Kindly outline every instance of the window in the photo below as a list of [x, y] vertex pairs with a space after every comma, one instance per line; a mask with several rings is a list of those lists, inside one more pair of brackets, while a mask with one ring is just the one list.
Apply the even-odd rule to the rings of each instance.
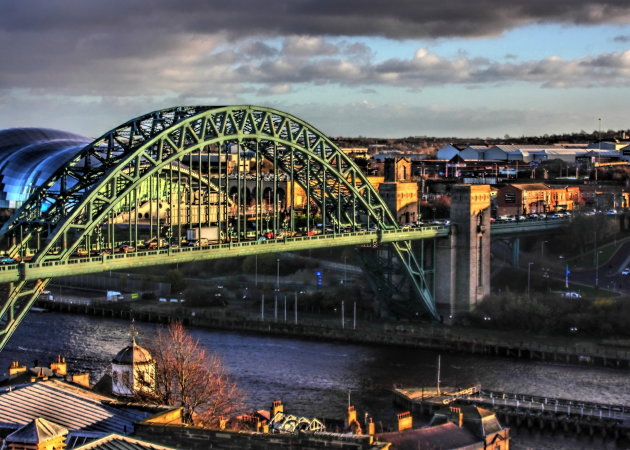
[[514, 193], [505, 193], [504, 195], [504, 199], [505, 203], [515, 203], [516, 199], [516, 197]]

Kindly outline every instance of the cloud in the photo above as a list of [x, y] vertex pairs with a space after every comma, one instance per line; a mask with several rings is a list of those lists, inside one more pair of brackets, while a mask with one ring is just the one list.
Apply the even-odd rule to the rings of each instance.
[[[502, 136], [506, 133], [518, 136], [551, 133], [563, 130], [579, 129], [583, 124], [592, 122], [592, 114], [589, 110], [568, 112], [562, 109], [546, 111], [536, 110], [522, 110], [515, 107], [495, 107], [482, 105], [473, 109], [459, 106], [419, 105], [400, 103], [370, 103], [362, 101], [334, 105], [334, 117], [344, 117], [343, 121], [331, 120], [331, 107], [325, 104], [315, 103], [283, 103], [278, 108], [289, 111], [317, 127], [328, 136], [368, 136], [372, 137], [433, 136], [453, 136], [479, 138]], [[383, 122], [388, 124], [383, 128]]]
[[[430, 87], [460, 85], [475, 89], [520, 82], [547, 88], [609, 86], [629, 86], [629, 52], [612, 52], [572, 59], [553, 57], [524, 61], [507, 55], [497, 60], [476, 57], [464, 50], [449, 58], [431, 49], [435, 38], [496, 36], [507, 30], [529, 24], [597, 25], [630, 23], [630, 4], [625, 0], [485, 0], [481, 2], [466, 0], [419, 1], [331, 0], [233, 0], [229, 2], [187, 0], [183, 6], [169, 0], [153, 0], [150, 6], [134, 0], [82, 1], [21, 0], [4, 2], [0, 22], [0, 119], [6, 122], [20, 118], [45, 120], [54, 111], [54, 121], [61, 121], [64, 115], [76, 117], [101, 108], [88, 132], [101, 129], [107, 113], [128, 118], [157, 107], [191, 103], [221, 104], [242, 103], [255, 96], [286, 98], [322, 86], [341, 86], [348, 89], [348, 98], [376, 97], [383, 86], [418, 92]], [[383, 37], [391, 40], [424, 39], [423, 47], [405, 57], [377, 59], [376, 51], [365, 37]], [[616, 36], [615, 42], [630, 42], [630, 35]], [[76, 120], [87, 125], [88, 119], [81, 116]]]
[[[570, 59], [554, 56], [538, 60], [520, 61], [513, 58], [503, 58], [499, 60], [470, 56], [465, 52], [458, 52], [454, 57], [444, 57], [425, 47], [419, 48], [407, 58], [392, 58], [377, 62], [372, 50], [363, 43], [308, 36], [289, 36], [271, 43], [255, 39], [233, 43], [227, 36], [196, 37], [181, 36], [170, 38], [161, 51], [153, 53], [148, 40], [142, 41], [148, 50], [142, 58], [126, 56], [117, 59], [113, 57], [89, 58], [90, 43], [81, 41], [60, 57], [46, 55], [36, 58], [41, 67], [34, 65], [32, 54], [26, 53], [13, 56], [14, 63], [6, 65], [0, 73], [0, 89], [22, 89], [43, 94], [75, 96], [154, 96], [158, 97], [178, 95], [190, 98], [204, 98], [231, 99], [251, 93], [267, 96], [281, 95], [299, 91], [310, 86], [334, 85], [361, 90], [390, 86], [417, 91], [434, 86], [463, 85], [473, 88], [524, 81], [544, 88], [630, 86], [630, 50]], [[11, 39], [9, 35], [0, 31], [0, 41]], [[51, 45], [61, 43], [52, 39]]]
[[408, 58], [392, 58], [375, 64], [370, 58], [356, 58], [341, 52], [333, 57], [294, 59], [280, 52], [277, 57], [258, 61], [249, 61], [236, 65], [239, 77], [232, 79], [241, 83], [264, 84], [284, 83], [321, 85], [330, 84], [361, 88], [374, 88], [378, 86], [392, 86], [415, 90], [433, 86], [462, 85], [473, 87], [519, 82], [525, 82], [547, 88], [629, 86], [630, 82], [630, 51], [608, 53], [580, 58], [566, 59], [554, 56], [539, 60], [499, 62], [484, 58], [459, 56], [452, 58], [442, 57], [425, 48], [419, 48]]
[[338, 47], [330, 43], [321, 37], [317, 37], [300, 35], [301, 36], [290, 36], [285, 39], [283, 45], [282, 52], [285, 56], [292, 57], [303, 57], [327, 55], [333, 55], [337, 54], [339, 50]]
[[22, 0], [18, 2], [5, 2], [0, 27], [13, 32], [29, 32], [47, 34], [53, 31], [64, 30], [77, 38], [86, 34], [106, 34], [114, 31], [147, 32], [152, 30], [154, 36], [187, 33], [198, 35], [225, 32], [236, 38], [259, 36], [298, 35], [323, 36], [379, 36], [396, 39], [459, 36], [483, 36], [494, 35], [525, 24], [544, 23], [579, 24], [627, 23], [630, 18], [630, 6], [626, 0], [588, 0], [577, 2], [573, 0], [487, 0], [480, 2], [465, 0], [443, 0], [439, 2], [398, 0], [391, 0], [385, 3], [375, 0], [275, 0], [269, 3], [256, 0], [234, 0], [227, 2], [200, 0], [189, 0], [182, 6], [167, 0], [153, 0], [149, 8], [143, 3], [124, 0], [110, 0], [106, 2], [62, 0], [51, 2], [47, 0]]

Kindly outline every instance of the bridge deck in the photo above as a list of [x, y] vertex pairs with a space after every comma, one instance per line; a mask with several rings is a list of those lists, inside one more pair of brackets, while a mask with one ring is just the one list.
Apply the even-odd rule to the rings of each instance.
[[505, 222], [496, 222], [491, 225], [491, 237], [509, 235], [514, 235], [530, 233], [534, 233], [556, 229], [560, 228], [569, 224], [571, 220], [570, 218], [556, 218], [552, 219], [530, 219], [521, 221]]
[[112, 270], [123, 270], [137, 267], [181, 263], [204, 259], [218, 259], [267, 253], [296, 251], [326, 247], [360, 245], [368, 245], [398, 241], [428, 239], [447, 236], [450, 231], [449, 226], [430, 226], [418, 228], [377, 231], [364, 231], [339, 234], [325, 234], [258, 241], [246, 241], [226, 243], [202, 247], [188, 247], [140, 251], [92, 257], [77, 257], [66, 260], [38, 262], [31, 263], [27, 262], [16, 264], [0, 266], [0, 283], [13, 282], [23, 279], [30, 280], [102, 272]]

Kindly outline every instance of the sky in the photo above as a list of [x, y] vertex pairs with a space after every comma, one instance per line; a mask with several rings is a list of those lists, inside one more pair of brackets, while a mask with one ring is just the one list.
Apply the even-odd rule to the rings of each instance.
[[330, 136], [404, 137], [411, 136], [495, 137], [551, 134], [584, 130], [630, 129], [630, 2], [626, 0], [228, 0], [220, 2], [212, 0], [0, 0], [0, 129], [15, 127], [48, 127], [96, 137], [134, 117], [169, 106], [248, 104], [272, 107], [300, 117]]

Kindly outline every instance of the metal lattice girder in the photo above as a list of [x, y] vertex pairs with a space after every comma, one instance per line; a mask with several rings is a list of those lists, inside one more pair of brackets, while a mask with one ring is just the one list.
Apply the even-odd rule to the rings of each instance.
[[[393, 241], [386, 247], [359, 248], [359, 255], [363, 266], [369, 275], [368, 280], [382, 303], [387, 305], [389, 311], [399, 316], [407, 315], [422, 312], [428, 312], [431, 317], [437, 320], [438, 314], [432, 301], [432, 293], [426, 280], [424, 270], [419, 270], [420, 266], [414, 254], [410, 241]], [[421, 302], [417, 304], [406, 301], [394, 300], [403, 297], [407, 287], [405, 281], [411, 282], [412, 291], [425, 293], [421, 298]], [[398, 265], [394, 265], [394, 259], [398, 261]]]
[[[208, 186], [208, 203], [210, 191], [218, 193], [217, 202], [224, 211], [216, 216], [228, 230], [229, 178], [227, 172], [221, 175], [220, 162], [229, 145], [234, 144], [255, 153], [257, 174], [259, 160], [273, 164], [274, 194], [277, 198], [278, 172], [284, 172], [307, 193], [308, 203], [314, 203], [321, 215], [323, 231], [330, 224], [340, 231], [344, 227], [359, 228], [360, 224], [384, 230], [394, 230], [399, 227], [387, 206], [358, 167], [322, 133], [298, 118], [273, 109], [249, 106], [192, 106], [161, 110], [133, 119], [102, 136], [87, 146], [71, 161], [51, 176], [0, 229], [0, 236], [12, 243], [6, 252], [11, 256], [25, 255], [28, 249], [36, 249], [30, 261], [36, 264], [66, 262], [78, 247], [91, 248], [90, 239], [99, 239], [114, 215], [126, 208], [129, 213], [128, 234], [132, 235], [131, 210], [137, 214], [138, 194], [147, 184], [151, 202], [163, 200], [164, 184], [176, 185], [187, 179], [189, 196], [181, 200], [191, 208], [196, 203], [201, 218], [201, 184]], [[4, 327], [2, 347], [23, 315], [45, 285], [43, 280], [31, 290], [17, 283], [0, 310], [0, 320]], [[421, 269], [405, 245], [396, 247], [419, 295], [433, 316], [432, 301], [424, 285]], [[201, 152], [215, 152], [219, 159], [219, 174], [215, 182], [201, 174]], [[182, 168], [182, 160], [198, 155], [198, 175], [195, 179]], [[27, 298], [19, 312], [15, 309], [19, 298]], [[279, 214], [275, 209], [274, 221], [275, 231], [279, 226]], [[190, 194], [196, 185], [199, 191], [197, 200]], [[237, 188], [240, 206], [241, 182], [239, 177]], [[159, 239], [160, 220], [158, 215], [157, 231]], [[241, 221], [236, 219], [237, 227], [241, 227]], [[116, 231], [112, 225], [111, 236]]]

